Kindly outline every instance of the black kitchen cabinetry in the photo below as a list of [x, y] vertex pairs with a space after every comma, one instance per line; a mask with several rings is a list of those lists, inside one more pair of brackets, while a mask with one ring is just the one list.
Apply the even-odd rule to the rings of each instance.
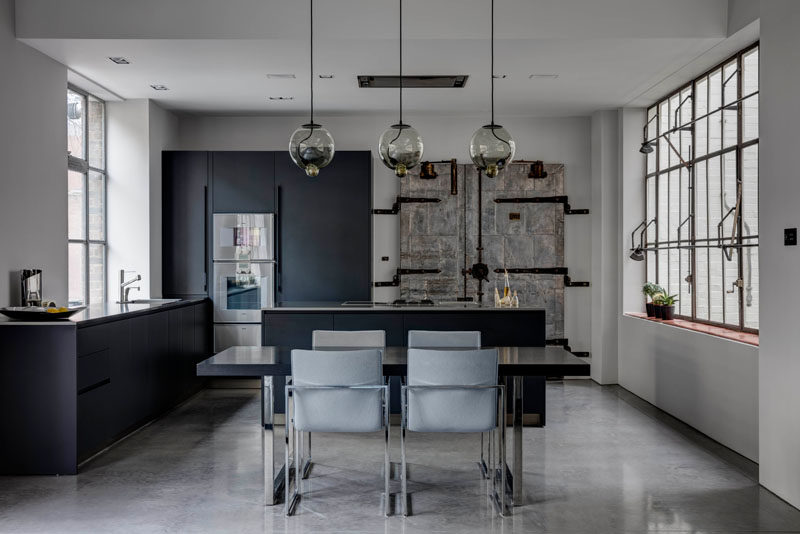
[[372, 246], [371, 216], [372, 194], [372, 159], [369, 151], [338, 151], [331, 164], [320, 171], [318, 178], [310, 178], [292, 162], [287, 152], [275, 154], [275, 168], [277, 229], [277, 302], [371, 300]]
[[318, 178], [310, 178], [291, 162], [288, 152], [247, 151], [183, 152], [163, 152], [163, 296], [184, 298], [209, 294], [211, 261], [210, 252], [213, 213], [276, 213], [276, 302], [334, 300], [369, 300], [371, 296], [372, 249], [371, 220], [372, 194], [372, 158], [369, 151], [339, 151], [331, 164], [322, 170]]
[[275, 181], [275, 153], [263, 151], [219, 151], [211, 153], [213, 213], [271, 213], [275, 211], [274, 185]]
[[208, 204], [209, 164], [209, 152], [179, 151], [170, 152], [164, 151], [162, 157], [162, 292], [165, 297], [187, 298], [206, 295], [208, 282], [207, 263]]
[[77, 329], [78, 393], [78, 461], [88, 457], [130, 431], [170, 408], [200, 388], [203, 381], [196, 376], [195, 365], [212, 354], [210, 301], [204, 300], [147, 314]]
[[75, 474], [79, 463], [143, 424], [169, 409], [200, 388], [203, 382], [196, 375], [196, 364], [214, 353], [211, 338], [211, 301], [206, 299], [172, 304], [153, 309], [75, 323], [42, 326], [5, 324], [0, 327], [0, 345], [4, 349], [0, 361], [0, 400], [7, 409], [0, 412], [0, 474]]

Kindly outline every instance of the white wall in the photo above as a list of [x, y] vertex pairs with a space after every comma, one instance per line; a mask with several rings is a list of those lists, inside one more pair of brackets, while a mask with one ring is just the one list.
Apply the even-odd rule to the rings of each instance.
[[108, 282], [107, 293], [109, 302], [118, 300], [119, 269], [135, 271], [142, 276], [142, 281], [133, 285], [139, 287], [140, 291], [131, 290], [131, 298], [149, 297], [150, 271], [150, 235], [149, 204], [150, 200], [149, 181], [150, 166], [149, 159], [149, 121], [148, 102], [144, 100], [130, 100], [123, 102], [107, 102], [107, 217], [108, 245], [107, 262]]
[[759, 419], [758, 370], [758, 348], [753, 346], [638, 318], [622, 317], [620, 325], [619, 380], [623, 387], [737, 452], [754, 461], [759, 461], [758, 424]]
[[[574, 208], [589, 208], [591, 204], [591, 149], [590, 120], [584, 117], [551, 119], [539, 119], [520, 117], [501, 117], [497, 119], [516, 137], [518, 159], [541, 159], [547, 162], [563, 162], [566, 166], [566, 191]], [[179, 150], [287, 150], [290, 135], [298, 125], [307, 122], [307, 117], [228, 117], [181, 115], [180, 122]], [[390, 207], [398, 193], [398, 180], [391, 171], [383, 166], [375, 150], [378, 138], [385, 128], [396, 121], [396, 115], [320, 117], [320, 122], [332, 132], [339, 150], [372, 150], [374, 175], [373, 196], [374, 207]], [[425, 159], [435, 160], [455, 158], [464, 163], [469, 162], [468, 143], [474, 130], [487, 121], [485, 116], [459, 117], [409, 116], [405, 119], [422, 133], [425, 144]], [[565, 239], [565, 253], [566, 263], [574, 280], [591, 280], [591, 215], [566, 216]], [[399, 248], [399, 218], [395, 216], [374, 216], [374, 280], [390, 280], [398, 264]], [[584, 288], [567, 289], [565, 300], [565, 330], [574, 350], [589, 350], [591, 290]], [[377, 300], [394, 299], [398, 293], [395, 288], [376, 288], [373, 294]], [[390, 262], [380, 262], [381, 256], [390, 256]]]
[[800, 2], [786, 0], [761, 0], [760, 135], [760, 279], [761, 304], [760, 309], [759, 407], [760, 479], [763, 485], [794, 505], [800, 507], [800, 357], [800, 330], [798, 326], [797, 304], [800, 299], [798, 276], [800, 272], [800, 247], [783, 247], [783, 229], [799, 227], [800, 178], [797, 163], [798, 142], [797, 125], [800, 121], [800, 106], [797, 89], [800, 81]]
[[142, 276], [142, 281], [136, 284], [141, 290], [131, 292], [131, 298], [161, 297], [161, 151], [170, 148], [176, 139], [178, 130], [178, 117], [149, 100], [140, 99], [107, 103], [108, 207], [108, 300], [118, 300], [119, 269], [133, 270]]
[[13, 1], [0, 0], [0, 122], [0, 225], [0, 306], [20, 303], [18, 270], [28, 267], [43, 268], [44, 297], [65, 304], [67, 297], [67, 178], [65, 117], [67, 72], [65, 67], [31, 48], [15, 41]]
[[595, 222], [591, 229], [592, 281], [591, 297], [592, 321], [591, 328], [592, 378], [600, 384], [617, 384], [617, 326], [619, 305], [618, 298], [619, 235], [617, 221], [619, 209], [619, 161], [618, 113], [614, 110], [595, 112], [591, 118], [592, 136], [592, 212]]

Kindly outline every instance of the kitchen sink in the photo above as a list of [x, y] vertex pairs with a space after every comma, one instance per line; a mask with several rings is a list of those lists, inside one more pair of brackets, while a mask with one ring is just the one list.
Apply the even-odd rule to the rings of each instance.
[[178, 302], [182, 299], [135, 299], [128, 302], [130, 304], [166, 304]]

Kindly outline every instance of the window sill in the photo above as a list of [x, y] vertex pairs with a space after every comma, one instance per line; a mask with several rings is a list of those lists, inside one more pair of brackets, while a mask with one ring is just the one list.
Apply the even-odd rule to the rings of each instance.
[[677, 319], [666, 321], [646, 316], [646, 313], [636, 312], [627, 312], [623, 315], [664, 324], [675, 327], [694, 331], [755, 346], [759, 346], [759, 335], [754, 333], [736, 331], [717, 326], [694, 322], [682, 319]]

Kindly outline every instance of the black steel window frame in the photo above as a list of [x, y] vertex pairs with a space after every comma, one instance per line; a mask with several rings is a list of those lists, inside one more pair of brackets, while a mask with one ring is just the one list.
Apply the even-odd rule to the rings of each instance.
[[[649, 262], [654, 261], [655, 282], [663, 279], [658, 253], [663, 250], [678, 250], [679, 275], [678, 280], [679, 286], [685, 274], [690, 275], [689, 288], [691, 296], [691, 315], [675, 314], [678, 318], [744, 332], [758, 333], [758, 329], [745, 327], [744, 300], [744, 288], [735, 284], [745, 279], [743, 254], [737, 254], [737, 279], [732, 281], [725, 280], [725, 269], [722, 270], [722, 287], [724, 291], [733, 285], [738, 291], [738, 325], [725, 320], [726, 308], [723, 300], [723, 323], [697, 317], [697, 253], [697, 248], [721, 249], [720, 240], [711, 231], [708, 213], [705, 219], [708, 231], [705, 238], [697, 238], [695, 222], [695, 211], [697, 204], [697, 189], [695, 185], [695, 165], [719, 158], [720, 176], [723, 172], [725, 154], [734, 154], [736, 166], [736, 186], [744, 203], [742, 156], [744, 149], [759, 145], [759, 136], [743, 142], [743, 103], [750, 98], [759, 98], [760, 87], [756, 90], [743, 95], [743, 58], [754, 50], [759, 49], [759, 42], [755, 42], [669, 93], [647, 109], [645, 120], [646, 139], [654, 142], [654, 170], [645, 169], [644, 186], [644, 200], [646, 221], [654, 220], [655, 241], [649, 241], [650, 234], [646, 233], [645, 239], [646, 261], [646, 273], [650, 273]], [[658, 214], [660, 205], [659, 190], [659, 179], [665, 178], [669, 189], [669, 174], [683, 171], [688, 173], [688, 213], [679, 212], [680, 224], [688, 222], [688, 236], [683, 238], [679, 226], [677, 239], [669, 239], [669, 221], [659, 221]], [[690, 158], [666, 168], [660, 169], [661, 139], [667, 140], [677, 131], [679, 136], [680, 128], [691, 125]], [[699, 157], [695, 155], [696, 139], [696, 122], [713, 117], [714, 113], [720, 113], [720, 149], [709, 152], [711, 123], [706, 126], [706, 153]], [[722, 76], [720, 106], [711, 110], [710, 105], [710, 78], [707, 84], [706, 112], [698, 116], [697, 107], [697, 85], [719, 69]], [[686, 100], [680, 97], [688, 88], [691, 99], [691, 119], [687, 122], [677, 121], [672, 127], [662, 131], [661, 105], [666, 104], [668, 114], [673, 114], [672, 99], [677, 95], [681, 107]], [[758, 248], [758, 235], [743, 235], [743, 211], [739, 210], [735, 220], [736, 236], [734, 243], [723, 235], [723, 242], [733, 246], [738, 250], [750, 247]], [[725, 104], [724, 68], [736, 60], [737, 85], [736, 99]], [[737, 124], [736, 143], [725, 147], [724, 112], [736, 104]], [[653, 214], [648, 211], [648, 181], [654, 179], [654, 191]], [[681, 255], [684, 251], [689, 255], [689, 273], [683, 273], [681, 269]], [[656, 123], [656, 136], [649, 135], [648, 126], [652, 120]], [[711, 316], [711, 286], [709, 273], [708, 301], [709, 319]], [[667, 239], [661, 240], [660, 224], [666, 224]], [[706, 186], [706, 210], [710, 204], [708, 200], [709, 188]], [[720, 182], [720, 197], [723, 193], [724, 185]], [[706, 184], [708, 184], [708, 168], [706, 167]], [[710, 252], [708, 270], [710, 274]], [[668, 256], [667, 263], [673, 260]], [[682, 152], [680, 145], [677, 152]]]
[[[94, 167], [89, 164], [89, 108], [88, 103], [90, 97], [103, 104], [103, 165], [107, 168], [106, 155], [106, 124], [105, 101], [69, 83], [67, 87], [68, 91], [81, 95], [84, 99], [83, 142], [84, 153], [77, 157], [68, 152], [68, 171], [78, 172], [83, 176], [84, 212], [84, 235], [83, 239], [68, 238], [68, 244], [84, 244], [84, 268], [82, 273], [84, 290], [83, 301], [84, 306], [90, 304], [90, 251], [91, 245], [101, 245], [103, 249], [103, 277], [102, 284], [104, 298], [107, 292], [107, 178], [106, 169]], [[100, 174], [103, 184], [103, 239], [90, 239], [89, 222], [89, 172]]]

